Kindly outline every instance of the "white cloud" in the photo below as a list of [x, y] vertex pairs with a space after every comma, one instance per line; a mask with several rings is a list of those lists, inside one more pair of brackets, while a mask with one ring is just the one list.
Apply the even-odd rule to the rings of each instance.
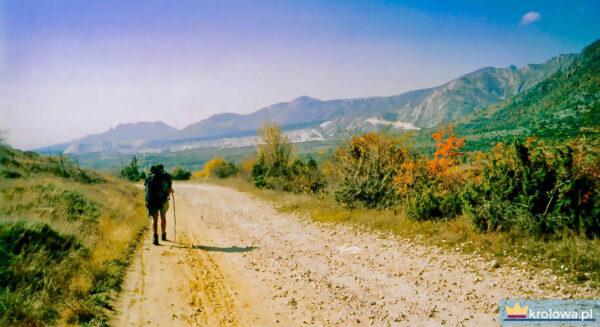
[[523, 25], [527, 25], [537, 21], [541, 19], [541, 15], [540, 13], [535, 11], [530, 11], [532, 12], [528, 12], [521, 17], [520, 24]]

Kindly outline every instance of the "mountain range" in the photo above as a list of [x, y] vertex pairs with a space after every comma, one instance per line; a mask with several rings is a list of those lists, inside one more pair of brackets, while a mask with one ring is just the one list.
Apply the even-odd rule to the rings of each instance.
[[289, 102], [278, 103], [245, 115], [231, 113], [217, 114], [178, 130], [161, 122], [122, 124], [104, 133], [88, 136], [69, 142], [39, 149], [40, 152], [61, 152], [77, 154], [97, 152], [118, 152], [123, 153], [172, 151], [203, 147], [231, 147], [255, 144], [256, 129], [267, 120], [279, 123], [294, 142], [331, 139], [342, 137], [355, 133], [383, 128], [402, 129], [413, 129], [430, 128], [442, 123], [455, 122], [466, 119], [489, 107], [503, 103], [534, 88], [550, 77], [573, 66], [584, 57], [580, 54], [567, 54], [555, 57], [541, 64], [530, 64], [519, 68], [512, 66], [505, 68], [486, 67], [467, 74], [437, 87], [412, 91], [392, 96], [329, 100], [321, 100], [307, 96], [301, 96]]
[[597, 137], [600, 133], [600, 39], [585, 48], [580, 56], [569, 66], [557, 71], [527, 90], [507, 100], [475, 112], [462, 118], [457, 121], [457, 132], [468, 137], [468, 143], [471, 149], [484, 149], [494, 142], [511, 138], [534, 136], [546, 139], [554, 139], [561, 140], [577, 136], [587, 135]]

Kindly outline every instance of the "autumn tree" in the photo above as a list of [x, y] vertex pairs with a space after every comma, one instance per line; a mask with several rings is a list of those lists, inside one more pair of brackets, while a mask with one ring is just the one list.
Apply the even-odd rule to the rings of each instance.
[[433, 174], [446, 175], [450, 172], [451, 168], [457, 165], [459, 157], [463, 155], [461, 150], [465, 143], [465, 139], [461, 137], [457, 137], [454, 132], [454, 129], [452, 125], [448, 125], [447, 127], [443, 127], [432, 134], [432, 138], [436, 143], [436, 147], [433, 159], [428, 162], [428, 167]]
[[292, 145], [288, 137], [284, 135], [280, 126], [272, 122], [265, 122], [259, 130], [259, 135], [261, 139], [261, 143], [258, 148], [258, 161], [263, 163], [272, 170], [283, 170], [288, 166], [292, 155]]

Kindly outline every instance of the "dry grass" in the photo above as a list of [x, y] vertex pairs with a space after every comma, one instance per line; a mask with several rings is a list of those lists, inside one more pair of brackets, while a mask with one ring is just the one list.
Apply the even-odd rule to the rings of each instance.
[[[17, 283], [6, 289], [0, 283], [0, 291], [9, 290], [0, 300], [9, 304], [6, 308], [0, 308], [0, 324], [40, 326], [50, 324], [67, 325], [76, 324], [107, 325], [112, 303], [123, 279], [130, 256], [148, 222], [143, 204], [142, 192], [134, 186], [116, 179], [91, 173], [101, 179], [91, 183], [75, 178], [54, 173], [52, 161], [42, 157], [30, 157], [14, 151], [13, 163], [4, 161], [0, 168], [16, 170], [21, 176], [14, 178], [0, 178], [0, 226], [10, 233], [12, 226], [23, 225], [25, 230], [35, 230], [47, 225], [61, 237], [75, 240], [78, 249], [54, 249], [63, 253], [65, 260], [26, 260], [27, 256], [34, 258], [45, 245], [45, 239], [30, 239], [32, 253], [14, 256], [8, 266], [0, 266], [0, 273], [9, 274], [14, 280], [25, 279], [35, 276], [40, 283], [39, 289], [33, 289], [25, 283]], [[24, 272], [14, 269], [19, 260], [23, 262]], [[12, 244], [0, 244], [6, 248], [11, 248]]]
[[347, 209], [335, 202], [332, 196], [326, 194], [318, 196], [307, 194], [297, 194], [258, 189], [245, 180], [239, 179], [204, 180], [208, 182], [231, 187], [254, 195], [264, 200], [274, 203], [278, 211], [304, 214], [316, 221], [328, 223], [347, 223], [356, 224], [369, 228], [390, 232], [425, 245], [434, 245], [466, 253], [478, 254], [491, 260], [495, 260], [501, 265], [517, 266], [530, 269], [549, 269], [573, 282], [585, 283], [594, 288], [600, 288], [600, 239], [589, 240], [573, 234], [566, 234], [547, 239], [543, 239], [512, 233], [483, 233], [475, 229], [464, 216], [449, 220], [419, 221], [409, 220], [402, 211], [387, 210]]

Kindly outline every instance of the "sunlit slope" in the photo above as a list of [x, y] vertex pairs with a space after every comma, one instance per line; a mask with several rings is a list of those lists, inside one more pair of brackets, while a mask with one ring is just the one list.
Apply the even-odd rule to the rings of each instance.
[[109, 177], [78, 168], [75, 164], [59, 157], [43, 157], [31, 152], [22, 152], [0, 144], [0, 304], [0, 325], [21, 325], [36, 326], [71, 323], [90, 323], [94, 325], [106, 325], [109, 311], [116, 292], [120, 286], [130, 253], [146, 223], [140, 191], [134, 187]]

